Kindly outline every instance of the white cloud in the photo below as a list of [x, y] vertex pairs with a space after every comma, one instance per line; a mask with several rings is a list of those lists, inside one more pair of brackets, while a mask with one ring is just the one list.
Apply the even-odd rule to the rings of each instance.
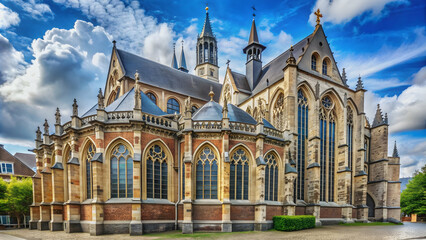
[[158, 28], [144, 39], [144, 45], [143, 49], [144, 57], [148, 58], [155, 61], [166, 64], [170, 62], [171, 58], [172, 49], [171, 44], [173, 40], [173, 33], [171, 28], [166, 24], [160, 24]]
[[326, 0], [317, 0], [312, 12], [309, 17], [309, 22], [313, 25], [315, 25], [316, 17], [313, 13], [319, 8], [323, 16], [321, 22], [330, 22], [334, 24], [338, 24], [345, 23], [351, 20], [356, 17], [363, 15], [365, 13], [367, 13], [367, 18], [371, 19], [379, 17], [384, 11], [385, 6], [392, 4], [403, 4], [409, 2], [406, 0], [352, 0], [336, 0], [332, 1]]
[[396, 140], [397, 144], [398, 154], [399, 152], [401, 166], [400, 173], [400, 177], [412, 177], [415, 170], [417, 170], [426, 165], [426, 141], [421, 138], [415, 138], [408, 136], [404, 135], [398, 136], [392, 136], [391, 134], [389, 143], [388, 150], [389, 155], [392, 155], [393, 151], [394, 145], [393, 141]]
[[50, 121], [52, 130], [55, 108], [60, 107], [63, 118], [63, 122], [69, 119], [72, 101], [73, 98], [77, 98], [81, 115], [96, 102], [97, 89], [104, 86], [104, 82], [96, 79], [106, 79], [111, 43], [110, 37], [102, 27], [97, 27], [90, 23], [78, 20], [75, 23], [73, 28], [68, 30], [55, 28], [47, 31], [43, 37], [32, 41], [31, 50], [34, 58], [19, 76], [0, 85], [0, 130], [1, 128], [0, 139], [8, 139], [12, 141], [20, 141], [24, 142], [34, 137], [34, 132], [37, 125], [41, 125], [45, 117]]
[[19, 24], [20, 20], [19, 15], [15, 12], [0, 3], [0, 29], [6, 29], [12, 26], [15, 26]]
[[9, 40], [0, 34], [0, 84], [12, 80], [16, 76], [24, 71], [26, 63], [25, 63], [23, 54], [15, 49], [10, 43]]
[[12, 2], [16, 5], [20, 7], [25, 12], [33, 18], [39, 20], [46, 21], [53, 18], [55, 16], [54, 15], [50, 8], [47, 4], [43, 3], [39, 3], [39, 1], [37, 0], [7, 0]]

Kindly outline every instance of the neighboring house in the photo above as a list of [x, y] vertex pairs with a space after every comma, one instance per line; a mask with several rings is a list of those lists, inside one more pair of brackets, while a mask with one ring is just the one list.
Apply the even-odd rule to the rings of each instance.
[[[35, 169], [35, 164], [36, 160], [34, 154], [30, 154], [18, 153], [14, 156], [5, 149], [3, 145], [0, 145], [0, 177], [6, 181], [10, 181], [11, 175], [19, 178], [24, 177], [32, 177], [36, 171], [32, 170]], [[20, 157], [14, 157], [18, 155]]]

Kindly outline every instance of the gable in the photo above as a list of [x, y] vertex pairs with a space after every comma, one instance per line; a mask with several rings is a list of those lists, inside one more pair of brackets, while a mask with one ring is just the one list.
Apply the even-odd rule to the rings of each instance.
[[[338, 69], [332, 52], [322, 27], [321, 24], [315, 31], [312, 35], [313, 36], [309, 39], [309, 43], [300, 59], [299, 58], [297, 64], [298, 68], [302, 70], [312, 74], [338, 83], [344, 85]], [[311, 69], [311, 63], [312, 55], [316, 56], [316, 70]], [[327, 62], [327, 74], [323, 74], [323, 61]]]
[[119, 86], [120, 85], [118, 80], [122, 78], [125, 74], [125, 70], [118, 54], [115, 47], [114, 46], [111, 55], [109, 67], [106, 84], [104, 90], [104, 101], [105, 106], [106, 106], [119, 97], [122, 92]]

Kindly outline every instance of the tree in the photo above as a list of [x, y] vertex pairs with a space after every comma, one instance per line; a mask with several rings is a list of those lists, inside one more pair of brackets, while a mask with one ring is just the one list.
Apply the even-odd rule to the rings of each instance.
[[5, 182], [1, 177], [0, 179], [0, 199], [4, 199], [6, 197], [7, 187], [7, 182]]
[[[4, 199], [0, 199], [0, 211], [6, 212], [11, 216], [17, 217], [18, 223], [18, 227], [20, 227], [20, 217], [23, 216], [25, 221], [25, 217], [29, 214], [29, 206], [33, 203], [32, 194], [32, 178], [23, 178], [19, 180], [12, 176], [10, 183], [6, 184], [7, 186], [7, 190]], [[0, 181], [0, 187], [2, 184]], [[0, 189], [1, 192], [1, 186]]]
[[407, 188], [402, 192], [401, 197], [401, 209], [404, 214], [409, 215], [413, 213], [418, 214], [426, 214], [426, 164], [421, 171], [416, 171], [415, 175], [411, 181], [407, 184]]

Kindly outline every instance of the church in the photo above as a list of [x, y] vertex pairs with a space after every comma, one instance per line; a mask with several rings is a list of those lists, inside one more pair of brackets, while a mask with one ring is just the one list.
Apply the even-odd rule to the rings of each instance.
[[87, 232], [92, 235], [127, 233], [131, 235], [179, 229], [184, 233], [199, 231], [263, 231], [273, 228], [272, 217], [276, 215], [315, 215], [317, 225], [359, 221], [400, 221], [400, 158], [395, 144], [393, 153], [388, 155], [388, 116], [383, 115], [379, 105], [372, 124], [367, 120], [364, 110], [364, 95], [366, 90], [360, 77], [355, 90], [347, 85], [345, 69], [339, 70], [320, 21], [321, 13], [316, 11], [317, 20], [314, 31], [266, 64], [262, 63], [262, 55], [267, 47], [263, 45], [253, 17], [247, 46], [241, 46], [242, 56], [246, 58], [246, 72], [239, 73], [226, 66], [224, 79], [219, 80], [218, 47], [206, 7], [205, 23], [197, 39], [195, 75], [189, 73], [183, 49], [178, 59], [174, 53], [170, 67], [120, 49], [114, 40], [105, 88], [100, 89], [91, 109], [81, 112], [74, 98], [71, 120], [62, 124], [60, 110], [56, 109], [53, 134], [46, 119], [43, 130], [37, 129], [34, 152], [37, 160], [37, 170], [33, 178], [33, 200], [30, 225], [31, 229], [72, 232]]

